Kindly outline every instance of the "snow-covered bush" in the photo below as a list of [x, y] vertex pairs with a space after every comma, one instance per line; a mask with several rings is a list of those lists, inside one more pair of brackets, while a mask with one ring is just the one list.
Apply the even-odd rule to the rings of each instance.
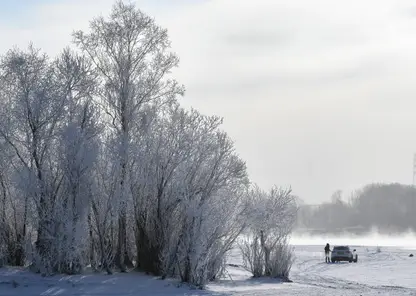
[[238, 220], [238, 216], [241, 212], [241, 206], [238, 199], [225, 191], [218, 194], [218, 196], [213, 196], [211, 200], [205, 201], [203, 205], [198, 205], [202, 200], [190, 202], [187, 207], [188, 213], [184, 217], [186, 222], [182, 226], [182, 231], [178, 239], [179, 246], [178, 250], [176, 263], [180, 278], [184, 281], [189, 282], [197, 286], [202, 287], [209, 281], [219, 277], [225, 266], [226, 253], [232, 248], [233, 244], [244, 227]]
[[289, 275], [292, 265], [294, 261], [294, 253], [292, 247], [285, 241], [281, 242], [280, 241], [272, 251], [270, 255], [270, 276], [275, 278], [279, 278], [287, 280], [289, 279]]
[[139, 139], [138, 147], [141, 147], [140, 165], [132, 171], [138, 181], [133, 188], [138, 248], [138, 260], [139, 268], [166, 276], [174, 276], [198, 286], [202, 286], [211, 279], [215, 278], [222, 269], [226, 253], [243, 228], [241, 213], [243, 205], [241, 192], [248, 182], [244, 163], [235, 155], [232, 143], [225, 133], [218, 130], [221, 123], [221, 118], [204, 116], [194, 110], [188, 112], [175, 105], [165, 111], [164, 115], [153, 117], [151, 126], [146, 133], [146, 137]]
[[265, 266], [264, 261], [264, 251], [260, 244], [260, 242], [258, 238], [254, 236], [250, 236], [246, 235], [239, 243], [239, 247], [242, 255], [244, 267], [253, 274], [254, 277], [260, 277], [264, 275], [264, 270]]
[[287, 279], [292, 265], [293, 254], [287, 242], [287, 239], [291, 232], [296, 219], [297, 206], [294, 198], [291, 194], [291, 190], [285, 190], [274, 187], [268, 192], [264, 192], [258, 187], [254, 187], [249, 193], [247, 197], [248, 207], [249, 208], [247, 218], [248, 227], [239, 244], [245, 267], [256, 277], [267, 276], [283, 278]]
[[[238, 209], [238, 202], [234, 184], [245, 184], [245, 165], [234, 157], [228, 141], [224, 141], [223, 134], [216, 132], [221, 121], [217, 118], [204, 117], [195, 111], [187, 112], [176, 106], [172, 108], [167, 110], [164, 117], [153, 117], [152, 123], [142, 143], [137, 145], [142, 149], [143, 156], [139, 159], [147, 159], [133, 172], [142, 174], [137, 180], [143, 181], [134, 185], [134, 198], [138, 245], [138, 262], [140, 268], [151, 270], [164, 276], [177, 276], [196, 285], [202, 285], [210, 278], [214, 277], [222, 264], [229, 236], [234, 236], [229, 232], [234, 226], [229, 222], [235, 220], [233, 213]], [[223, 181], [226, 176], [232, 187]], [[150, 250], [152, 255], [142, 259]], [[154, 200], [145, 198], [154, 196]], [[232, 202], [234, 207], [229, 206]]]

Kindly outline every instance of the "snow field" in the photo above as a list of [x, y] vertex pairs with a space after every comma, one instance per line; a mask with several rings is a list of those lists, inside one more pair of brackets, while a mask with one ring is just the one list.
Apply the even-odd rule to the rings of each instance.
[[222, 279], [208, 285], [206, 290], [197, 290], [181, 284], [175, 280], [161, 280], [157, 278], [134, 272], [125, 274], [103, 275], [88, 273], [83, 275], [43, 277], [20, 268], [6, 268], [0, 269], [0, 296], [52, 295], [87, 296], [102, 295], [106, 296], [149, 295], [178, 295], [196, 296], [211, 295], [216, 296], [237, 295], [269, 296], [274, 295], [359, 295], [416, 295], [416, 257], [409, 257], [412, 249], [401, 247], [380, 247], [379, 253], [376, 246], [350, 246], [357, 249], [359, 259], [358, 263], [344, 263], [326, 264], [322, 253], [323, 245], [295, 245], [296, 260], [292, 269], [291, 278], [294, 283], [286, 283], [271, 279], [252, 279], [249, 273], [241, 267], [242, 262], [237, 250], [231, 253], [228, 259], [228, 267], [226, 276]]

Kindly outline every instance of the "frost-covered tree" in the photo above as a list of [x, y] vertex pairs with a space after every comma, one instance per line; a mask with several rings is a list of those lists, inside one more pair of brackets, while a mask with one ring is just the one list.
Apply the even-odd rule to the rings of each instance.
[[67, 114], [58, 139], [59, 166], [62, 172], [62, 182], [61, 189], [62, 200], [57, 206], [62, 215], [58, 215], [61, 219], [58, 232], [60, 234], [59, 257], [55, 259], [59, 265], [56, 269], [70, 273], [78, 272], [82, 267], [87, 243], [87, 217], [92, 194], [93, 180], [91, 176], [94, 169], [98, 151], [98, 112], [91, 100], [95, 90], [95, 81], [96, 77], [88, 60], [69, 51], [65, 50], [55, 63], [55, 67], [58, 80], [66, 94], [68, 102], [65, 110]]
[[183, 89], [174, 79], [166, 79], [171, 70], [178, 65], [178, 57], [169, 51], [170, 44], [166, 30], [158, 26], [152, 18], [148, 16], [131, 4], [125, 4], [120, 1], [114, 5], [109, 20], [102, 17], [94, 19], [90, 24], [90, 31], [86, 33], [79, 31], [74, 34], [75, 42], [84, 53], [89, 56], [100, 76], [100, 86], [99, 99], [108, 118], [108, 127], [113, 138], [110, 142], [116, 149], [118, 167], [111, 182], [117, 185], [112, 192], [118, 203], [118, 244], [116, 258], [117, 266], [124, 270], [131, 261], [127, 253], [127, 206], [129, 198], [128, 171], [132, 161], [130, 156], [132, 135], [141, 131], [135, 129], [142, 108], [146, 105], [152, 105], [161, 106], [175, 101], [176, 96], [183, 93]]
[[[89, 218], [91, 252], [90, 256], [92, 265], [95, 270], [104, 270], [111, 275], [114, 265], [114, 259], [116, 254], [117, 242], [117, 236], [116, 227], [118, 219], [118, 201], [115, 197], [114, 191], [116, 190], [117, 184], [111, 181], [118, 168], [118, 163], [114, 151], [110, 145], [101, 144], [96, 169], [93, 175], [95, 181], [95, 185], [91, 202], [91, 212]], [[101, 143], [108, 143], [108, 137], [104, 136]]]
[[[89, 124], [89, 113], [87, 106], [77, 113], [74, 109], [79, 101], [91, 96], [91, 83], [86, 81], [90, 79], [88, 68], [82, 59], [66, 50], [58, 61], [53, 61], [32, 46], [25, 51], [14, 49], [9, 51], [2, 59], [1, 65], [2, 96], [9, 98], [4, 110], [8, 114], [8, 121], [2, 121], [0, 128], [0, 137], [12, 152], [15, 160], [14, 173], [18, 185], [15, 189], [19, 195], [24, 197], [24, 214], [25, 220], [31, 208], [32, 226], [36, 228], [36, 241], [34, 253], [31, 254], [35, 269], [47, 273], [54, 271], [62, 271], [59, 259], [63, 251], [62, 240], [57, 238], [61, 235], [67, 236], [70, 241], [75, 233], [73, 227], [65, 228], [68, 224], [68, 220], [63, 219], [63, 215], [68, 213], [69, 188], [67, 188], [69, 174], [73, 173], [74, 167], [70, 168], [63, 161], [66, 157], [71, 158], [79, 156], [73, 154], [79, 145], [85, 148], [85, 143], [75, 143], [82, 137], [74, 132], [75, 126], [80, 127], [82, 123], [75, 124], [75, 117], [80, 115], [85, 126]], [[26, 221], [20, 236], [22, 240], [26, 235]], [[73, 211], [70, 216], [80, 209], [72, 207]], [[71, 201], [76, 202], [74, 195]], [[18, 201], [17, 195], [13, 202]]]
[[164, 276], [179, 276], [182, 280], [201, 286], [218, 274], [223, 266], [225, 255], [238, 235], [243, 230], [243, 223], [239, 216], [242, 197], [241, 193], [248, 183], [245, 164], [235, 153], [233, 144], [226, 134], [218, 129], [222, 120], [215, 116], [204, 116], [194, 110], [186, 111], [176, 105], [161, 114], [152, 116], [150, 109], [147, 113], [151, 122], [147, 128], [143, 128], [145, 136], [138, 139], [138, 143], [137, 166], [132, 171], [137, 182], [131, 184], [135, 210], [137, 250], [139, 267]]
[[216, 117], [202, 117], [197, 131], [199, 135], [197, 144], [191, 161], [185, 163], [181, 169], [185, 177], [182, 182], [184, 203], [180, 203], [183, 211], [182, 231], [178, 239], [179, 251], [176, 264], [180, 266], [178, 272], [183, 280], [201, 286], [218, 275], [224, 263], [225, 255], [245, 226], [239, 218], [244, 208], [242, 193], [248, 184], [245, 164], [235, 153], [233, 143], [226, 134], [218, 129], [219, 125], [222, 121]]
[[10, 104], [5, 108], [10, 115], [9, 126], [0, 127], [0, 135], [3, 139], [12, 149], [19, 161], [19, 170], [21, 181], [21, 190], [31, 196], [31, 200], [36, 208], [36, 212], [38, 220], [37, 239], [37, 251], [43, 260], [50, 256], [52, 240], [51, 234], [53, 225], [50, 217], [57, 188], [59, 187], [59, 182], [50, 169], [54, 169], [51, 158], [53, 145], [59, 123], [62, 119], [64, 107], [64, 99], [53, 81], [54, 74], [50, 66], [48, 58], [38, 50], [30, 46], [27, 51], [11, 50], [3, 57], [1, 65], [1, 79], [7, 87], [3, 88], [4, 95], [9, 98]]

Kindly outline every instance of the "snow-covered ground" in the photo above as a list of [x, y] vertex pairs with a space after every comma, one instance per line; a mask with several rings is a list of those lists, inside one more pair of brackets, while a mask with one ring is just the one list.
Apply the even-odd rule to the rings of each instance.
[[[58, 276], [45, 278], [17, 268], [6, 268], [0, 269], [0, 296], [31, 295], [77, 295], [81, 296], [98, 295], [108, 296], [129, 295], [181, 295], [194, 296], [213, 295], [219, 296], [232, 295], [252, 295], [256, 296], [281, 295], [356, 295], [416, 295], [416, 257], [408, 257], [413, 252], [408, 240], [406, 247], [394, 246], [381, 246], [388, 243], [369, 242], [366, 246], [353, 245], [357, 250], [359, 258], [358, 263], [346, 263], [328, 264], [324, 263], [322, 251], [324, 244], [314, 245], [306, 245], [301, 243], [312, 241], [298, 240], [295, 247], [296, 259], [291, 275], [292, 283], [285, 283], [267, 279], [251, 279], [249, 273], [243, 269], [234, 265], [241, 265], [241, 259], [237, 252], [228, 260], [230, 264], [228, 278], [209, 285], [205, 291], [193, 290], [174, 281], [164, 281], [157, 278], [136, 273], [116, 274], [111, 276], [91, 274], [72, 276]], [[333, 245], [342, 242], [334, 240], [329, 242]]]

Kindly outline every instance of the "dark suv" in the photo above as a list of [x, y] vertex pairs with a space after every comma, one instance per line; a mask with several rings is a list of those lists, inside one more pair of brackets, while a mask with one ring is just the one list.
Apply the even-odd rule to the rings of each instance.
[[347, 246], [334, 246], [334, 247], [331, 254], [331, 262], [338, 262], [342, 261], [355, 262], [355, 264], [358, 260], [358, 256], [355, 252], [355, 248], [352, 253], [349, 247]]

